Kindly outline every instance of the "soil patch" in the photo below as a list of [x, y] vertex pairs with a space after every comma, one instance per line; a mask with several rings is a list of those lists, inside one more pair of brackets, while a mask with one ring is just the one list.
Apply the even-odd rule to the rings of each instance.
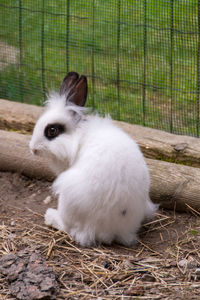
[[[15, 253], [28, 247], [34, 247], [53, 269], [57, 275], [60, 291], [56, 299], [171, 299], [199, 299], [200, 291], [200, 223], [199, 213], [191, 210], [187, 213], [179, 213], [160, 209], [155, 219], [142, 227], [137, 244], [130, 248], [126, 248], [119, 245], [101, 246], [94, 248], [80, 248], [67, 234], [45, 226], [43, 217], [45, 210], [49, 207], [56, 207], [56, 199], [48, 198], [51, 194], [51, 183], [32, 179], [13, 173], [0, 172], [0, 257], [5, 254]], [[5, 276], [0, 274], [0, 299], [8, 300], [13, 299]]]

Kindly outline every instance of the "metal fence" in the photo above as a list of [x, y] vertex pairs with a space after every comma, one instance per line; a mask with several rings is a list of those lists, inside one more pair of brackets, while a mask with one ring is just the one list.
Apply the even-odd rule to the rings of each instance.
[[181, 134], [193, 135], [198, 137], [200, 133], [199, 110], [200, 86], [200, 0], [64, 0], [0, 0], [0, 98], [30, 103], [41, 104], [46, 97], [47, 90], [58, 89], [62, 79], [68, 71], [75, 71], [88, 76], [89, 84], [89, 100], [88, 105], [93, 107], [101, 113], [110, 113], [113, 118]]

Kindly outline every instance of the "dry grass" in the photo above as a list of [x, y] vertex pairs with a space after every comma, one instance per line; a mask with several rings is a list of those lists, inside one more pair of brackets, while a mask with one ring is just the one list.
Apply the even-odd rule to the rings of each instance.
[[[179, 221], [176, 214], [158, 213], [155, 220], [144, 225], [140, 235], [140, 239], [137, 245], [132, 248], [126, 248], [119, 245], [107, 246], [99, 246], [95, 248], [81, 248], [75, 244], [67, 234], [41, 225], [32, 220], [33, 216], [40, 219], [42, 216], [38, 213], [28, 209], [26, 217], [18, 217], [10, 223], [5, 217], [3, 222], [0, 227], [0, 253], [1, 255], [22, 249], [26, 247], [37, 248], [48, 261], [58, 275], [58, 280], [60, 284], [60, 292], [57, 299], [176, 299], [199, 299], [200, 289], [200, 280], [194, 276], [195, 269], [200, 265], [200, 225], [198, 216], [198, 212], [193, 211], [194, 216], [188, 215], [189, 222], [187, 222], [187, 216], [184, 215], [187, 226], [181, 230], [178, 225]], [[7, 283], [4, 278], [0, 278], [0, 298], [5, 300], [12, 299], [10, 295]], [[178, 263], [184, 258], [189, 262], [193, 262], [193, 268], [190, 268], [186, 265], [182, 266]]]

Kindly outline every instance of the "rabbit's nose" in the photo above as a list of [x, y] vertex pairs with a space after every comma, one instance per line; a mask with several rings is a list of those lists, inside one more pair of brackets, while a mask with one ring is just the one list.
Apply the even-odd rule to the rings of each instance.
[[37, 155], [38, 153], [38, 149], [34, 148], [32, 149], [31, 150], [31, 154]]
[[33, 149], [33, 152], [36, 156], [38, 152], [38, 150], [37, 149]]

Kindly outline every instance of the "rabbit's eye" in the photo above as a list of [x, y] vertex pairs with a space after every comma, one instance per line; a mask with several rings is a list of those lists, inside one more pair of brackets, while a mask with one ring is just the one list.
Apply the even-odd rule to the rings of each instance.
[[47, 139], [51, 140], [53, 139], [65, 131], [64, 125], [60, 124], [50, 124], [46, 126], [44, 133]]

